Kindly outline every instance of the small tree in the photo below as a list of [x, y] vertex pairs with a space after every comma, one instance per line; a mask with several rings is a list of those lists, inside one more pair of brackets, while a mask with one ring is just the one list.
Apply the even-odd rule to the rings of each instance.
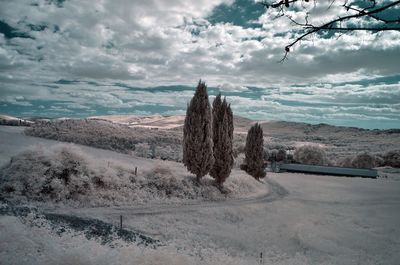
[[400, 168], [400, 150], [392, 150], [390, 151], [389, 151], [384, 155], [385, 165], [388, 166], [394, 167], [396, 168]]
[[211, 107], [208, 99], [207, 88], [204, 82], [200, 80], [197, 87], [195, 94], [188, 105], [183, 130], [183, 163], [191, 173], [195, 174], [198, 181], [209, 172], [214, 162], [213, 153], [212, 131], [211, 124]]
[[223, 101], [221, 101], [221, 94], [220, 93], [213, 102], [213, 108], [212, 112], [213, 116], [213, 149], [214, 163], [213, 167], [210, 172], [210, 175], [215, 179], [219, 186], [222, 186], [224, 182], [229, 176], [234, 163], [233, 154], [233, 132], [234, 128], [233, 123], [233, 114], [229, 104], [228, 106], [225, 97]]
[[276, 161], [277, 161], [281, 162], [286, 160], [287, 157], [286, 150], [282, 149], [279, 149], [276, 156]]
[[351, 166], [355, 168], [361, 168], [370, 169], [375, 167], [375, 163], [376, 159], [375, 156], [367, 152], [363, 152], [363, 153], [357, 155], [353, 158], [351, 162]]
[[260, 125], [257, 123], [251, 127], [248, 132], [246, 140], [245, 153], [245, 157], [246, 169], [247, 173], [254, 177], [255, 179], [260, 180], [258, 179], [263, 178], [267, 175], [264, 170], [264, 162], [263, 157], [264, 153], [263, 148], [263, 131]]
[[294, 153], [294, 160], [300, 163], [311, 165], [328, 165], [329, 163], [327, 156], [325, 152], [321, 147], [312, 145], [305, 145], [296, 149]]

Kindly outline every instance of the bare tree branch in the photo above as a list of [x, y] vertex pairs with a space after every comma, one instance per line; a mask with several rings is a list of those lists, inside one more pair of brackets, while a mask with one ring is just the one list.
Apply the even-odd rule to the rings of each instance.
[[[322, 31], [338, 31], [342, 32], [361, 31], [381, 32], [384, 31], [400, 31], [400, 15], [396, 18], [388, 19], [380, 16], [385, 11], [400, 6], [400, 0], [393, 1], [389, 3], [385, 2], [383, 6], [377, 7], [377, 3], [376, 0], [365, 0], [367, 6], [363, 8], [353, 3], [349, 0], [346, 0], [342, 6], [346, 11], [351, 11], [355, 13], [345, 16], [340, 16], [337, 18], [324, 23], [321, 25], [315, 25], [309, 22], [309, 13], [306, 14], [304, 18], [305, 22], [300, 22], [285, 14], [285, 10], [295, 3], [300, 2], [303, 6], [309, 2], [309, 0], [284, 0], [276, 1], [271, 3], [265, 0], [261, 4], [266, 8], [273, 8], [278, 10], [279, 17], [286, 16], [294, 25], [302, 27], [300, 34], [294, 41], [285, 46], [285, 54], [281, 61], [282, 62], [287, 59], [287, 56], [293, 46], [310, 35]], [[357, 19], [361, 21], [364, 18], [369, 18], [379, 23], [377, 26], [346, 26], [342, 27], [342, 23], [353, 19]], [[336, 3], [336, 0], [332, 0], [329, 4], [328, 10]], [[317, 3], [317, 0], [314, 0], [314, 7]]]

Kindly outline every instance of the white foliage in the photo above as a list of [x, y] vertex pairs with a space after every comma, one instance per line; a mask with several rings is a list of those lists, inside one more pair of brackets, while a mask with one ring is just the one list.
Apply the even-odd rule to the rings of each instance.
[[148, 158], [150, 154], [150, 147], [148, 143], [140, 143], [135, 146], [135, 155], [139, 156], [140, 157]]
[[222, 195], [210, 177], [206, 177], [201, 185], [196, 184], [193, 177], [186, 172], [180, 164], [160, 161], [154, 163], [152, 167], [140, 167], [137, 176], [133, 165], [113, 160], [97, 160], [72, 144], [60, 144], [46, 150], [39, 145], [12, 158], [9, 164], [0, 170], [0, 189], [2, 193], [9, 196], [18, 201], [55, 202], [75, 206], [125, 205], [159, 201], [166, 201], [177, 202], [181, 200], [218, 200], [233, 197], [248, 196], [266, 190], [256, 182], [245, 176], [236, 176], [226, 183], [226, 187], [230, 192]]
[[294, 159], [298, 162], [305, 164], [316, 165], [328, 165], [329, 162], [325, 152], [323, 148], [313, 145], [305, 145], [296, 149], [294, 153]]
[[87, 240], [84, 235], [70, 232], [63, 233], [61, 237], [57, 235], [49, 229], [49, 225], [44, 221], [38, 226], [31, 226], [26, 222], [15, 217], [7, 216], [0, 216], [0, 263], [5, 260], [7, 265], [18, 265], [22, 264], [37, 265], [50, 265], [54, 264], [65, 265], [123, 265], [127, 264], [158, 265], [170, 264], [179, 265], [207, 265], [216, 264], [239, 265], [247, 265], [254, 264], [253, 260], [244, 260], [240, 258], [231, 256], [225, 251], [221, 249], [201, 248], [201, 256], [192, 255], [196, 252], [200, 250], [190, 249], [189, 253], [177, 250], [174, 245], [161, 247], [153, 249], [126, 243], [122, 241], [114, 240], [112, 249], [110, 246], [101, 244], [95, 240]]
[[245, 154], [243, 153], [239, 153], [234, 160], [234, 168], [239, 169], [240, 169], [240, 165], [244, 164], [245, 158]]
[[169, 264], [175, 264], [179, 265], [190, 264], [196, 264], [193, 257], [188, 256], [184, 254], [178, 254], [174, 249], [166, 247], [155, 250], [137, 246], [133, 244], [127, 245], [121, 242], [112, 248], [106, 245], [102, 245], [98, 242], [94, 240], [87, 240], [84, 235], [65, 233], [60, 237], [50, 232], [45, 223], [39, 227], [32, 227], [23, 223], [15, 217], [6, 217], [0, 216], [0, 223], [0, 261], [5, 262], [10, 265], [24, 264], [37, 265], [57, 264], [64, 265], [89, 265], [94, 264], [99, 265], [118, 264], [150, 264], [154, 265]]

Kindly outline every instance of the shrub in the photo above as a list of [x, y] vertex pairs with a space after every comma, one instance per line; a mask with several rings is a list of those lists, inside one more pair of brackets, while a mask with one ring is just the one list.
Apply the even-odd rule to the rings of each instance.
[[239, 143], [235, 142], [234, 145], [233, 150], [233, 154], [234, 158], [237, 158], [240, 154], [245, 152], [245, 144], [241, 143]]
[[391, 150], [384, 155], [385, 165], [388, 166], [399, 168], [400, 168], [400, 150]]
[[241, 165], [244, 163], [245, 159], [245, 154], [243, 153], [241, 153], [235, 158], [234, 163], [234, 168], [239, 169], [240, 169]]
[[353, 156], [347, 156], [343, 158], [339, 159], [337, 165], [343, 167], [352, 167], [352, 162]]
[[382, 155], [378, 154], [376, 155], [375, 156], [375, 166], [380, 167], [385, 165], [385, 160]]
[[328, 160], [325, 151], [321, 148], [317, 146], [311, 145], [305, 145], [296, 149], [293, 156], [294, 156], [294, 160], [300, 163], [312, 165], [326, 165], [328, 164]]
[[186, 167], [191, 173], [195, 174], [198, 181], [210, 171], [214, 162], [213, 151], [211, 113], [211, 107], [208, 99], [207, 88], [204, 82], [200, 80], [197, 87], [195, 94], [188, 105], [183, 130], [183, 162]]
[[286, 150], [282, 149], [279, 149], [276, 155], [276, 161], [286, 161], [287, 156], [286, 154]]
[[287, 153], [288, 147], [285, 145], [273, 143], [270, 143], [265, 146], [265, 152], [264, 159], [268, 161], [279, 161], [279, 162], [288, 160], [287, 159]]
[[135, 155], [136, 155], [140, 157], [149, 158], [150, 156], [150, 145], [147, 143], [138, 143], [135, 147], [135, 152], [134, 150]]
[[103, 160], [88, 154], [71, 144], [60, 144], [46, 149], [37, 147], [14, 156], [10, 162], [0, 169], [0, 194], [14, 203], [24, 203], [28, 202], [43, 203], [57, 203], [69, 205], [74, 207], [81, 206], [129, 205], [153, 201], [164, 202], [168, 199], [177, 202], [183, 199], [204, 199], [208, 200], [223, 199], [229, 196], [237, 197], [256, 192], [265, 192], [264, 188], [259, 185], [251, 178], [244, 178], [238, 175], [230, 177], [224, 185], [228, 193], [221, 193], [214, 181], [209, 176], [204, 180], [202, 185], [197, 185], [194, 178], [187, 177], [187, 173], [177, 164], [159, 161], [153, 167], [149, 167], [145, 164], [139, 168], [138, 173], [135, 175], [135, 168], [130, 161]]
[[81, 155], [79, 151], [70, 146], [60, 145], [49, 151], [45, 151], [42, 149], [28, 150], [12, 158], [9, 165], [3, 168], [0, 173], [0, 186], [4, 192], [11, 192], [18, 196], [24, 196], [30, 199], [37, 200], [52, 200], [59, 201], [66, 199], [79, 200], [79, 198], [90, 193], [93, 187], [89, 177], [90, 173], [88, 169], [85, 157]]
[[153, 169], [151, 172], [153, 175], [157, 175], [170, 176], [172, 175], [172, 173], [171, 169], [167, 166], [163, 166], [159, 164], [157, 164]]
[[269, 161], [276, 161], [277, 157], [278, 151], [277, 149], [274, 149], [270, 150], [266, 150], [265, 153], [265, 157], [264, 155], [265, 159], [267, 159]]
[[351, 161], [351, 167], [356, 168], [364, 168], [368, 169], [373, 168], [375, 167], [375, 163], [376, 159], [374, 155], [373, 155], [369, 153], [365, 152], [355, 156]]
[[294, 155], [291, 153], [287, 153], [286, 159], [289, 163], [294, 162]]
[[245, 171], [256, 179], [264, 178], [266, 175], [264, 168], [265, 165], [264, 162], [263, 135], [263, 131], [260, 125], [257, 123], [251, 127], [248, 132], [246, 140], [245, 155], [245, 162], [246, 164], [242, 167]]
[[[155, 167], [146, 174], [146, 178], [141, 181], [141, 185], [145, 187], [151, 187], [152, 191], [150, 192], [156, 193], [158, 197], [165, 197], [169, 198], [173, 197], [182, 198], [187, 194], [193, 193], [191, 186], [187, 182], [186, 185], [181, 185], [187, 180], [182, 180], [173, 175], [172, 170], [166, 165], [156, 164]], [[186, 187], [188, 190], [184, 191]]]

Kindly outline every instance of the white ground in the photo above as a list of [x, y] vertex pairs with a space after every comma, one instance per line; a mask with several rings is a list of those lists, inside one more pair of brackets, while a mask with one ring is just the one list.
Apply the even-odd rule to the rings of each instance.
[[[111, 249], [80, 237], [63, 236], [62, 238], [47, 233], [44, 228], [32, 230], [13, 217], [0, 217], [0, 260], [6, 264], [54, 264], [54, 258], [63, 264], [88, 264], [126, 264], [130, 262], [134, 264], [260, 264], [260, 253], [263, 253], [263, 264], [400, 264], [400, 182], [393, 179], [377, 179], [345, 178], [303, 174], [269, 173], [266, 182], [269, 188], [269, 193], [255, 198], [214, 202], [192, 203], [188, 205], [154, 204], [135, 207], [64, 208], [52, 207], [46, 210], [100, 219], [117, 224], [119, 220], [119, 216], [123, 214], [124, 226], [141, 231], [145, 234], [161, 240], [166, 245], [156, 251], [140, 249], [134, 246], [122, 246]], [[5, 163], [14, 155], [33, 143], [54, 144], [58, 142], [23, 136], [19, 127], [0, 127], [0, 164]], [[81, 147], [86, 151], [103, 158], [111, 156], [123, 160], [128, 160], [127, 156], [93, 148]], [[153, 163], [150, 160], [143, 159], [142, 163]]]

